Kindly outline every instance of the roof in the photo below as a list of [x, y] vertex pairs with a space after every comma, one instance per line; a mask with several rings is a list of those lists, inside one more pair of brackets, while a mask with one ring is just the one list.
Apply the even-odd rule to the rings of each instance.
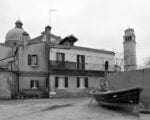
[[[39, 35], [41, 36], [38, 36], [32, 39], [32, 41], [34, 41], [41, 42], [43, 38], [43, 35]], [[51, 34], [51, 37], [57, 40], [60, 40], [62, 38], [59, 36], [57, 36], [53, 34]]]
[[62, 44], [67, 41], [74, 42], [76, 42], [78, 40], [74, 35], [70, 35], [66, 37], [62, 40], [61, 40], [59, 44]]
[[11, 48], [13, 48], [4, 43], [0, 43], [0, 45]]
[[[15, 40], [16, 41], [23, 41], [23, 35], [22, 35], [25, 31], [22, 27], [23, 24], [22, 23], [20, 20], [17, 20], [15, 23], [15, 27], [9, 30], [6, 34], [5, 38], [5, 42], [10, 41], [8, 42], [13, 41]], [[29, 39], [30, 37], [28, 33]], [[26, 31], [26, 33], [27, 33], [27, 32]]]
[[115, 55], [115, 52], [111, 51], [104, 50], [100, 49], [89, 48], [87, 47], [75, 46], [69, 47], [71, 46], [67, 47], [69, 46], [59, 45], [49, 44], [51, 48], [65, 49], [72, 49], [81, 50], [93, 52], [103, 53], [106, 54], [110, 54]]

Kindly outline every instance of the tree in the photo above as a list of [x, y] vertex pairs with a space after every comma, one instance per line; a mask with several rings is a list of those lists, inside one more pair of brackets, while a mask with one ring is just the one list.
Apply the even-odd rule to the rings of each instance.
[[122, 71], [124, 63], [124, 60], [123, 53], [116, 53], [115, 56], [115, 71]]
[[144, 65], [145, 68], [150, 68], [150, 57], [146, 57], [148, 58], [145, 58]]

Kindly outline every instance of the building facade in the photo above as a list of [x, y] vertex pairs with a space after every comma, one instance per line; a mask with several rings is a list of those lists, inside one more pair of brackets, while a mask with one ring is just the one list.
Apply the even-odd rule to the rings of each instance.
[[[29, 34], [22, 28], [23, 24], [19, 19], [15, 24], [15, 28], [11, 29], [6, 35], [5, 43], [0, 43], [0, 49], [7, 49], [4, 51], [0, 52], [0, 61], [1, 71], [11, 72], [17, 76], [14, 77], [15, 81], [15, 84], [11, 84], [16, 86], [16, 90], [13, 90], [11, 95], [17, 95], [25, 97], [31, 97], [35, 96], [42, 97], [75, 96], [81, 95], [80, 96], [88, 95], [89, 91], [94, 88], [99, 87], [100, 80], [104, 79], [105, 63], [107, 62], [109, 63], [109, 67], [108, 71], [114, 71], [114, 52], [110, 51], [96, 49], [78, 46], [74, 45], [78, 40], [74, 35], [70, 35], [62, 39], [61, 37], [51, 34], [51, 27], [46, 25], [44, 32], [39, 36], [35, 38], [31, 39]], [[12, 81], [7, 84], [13, 83], [14, 80], [10, 80]]]

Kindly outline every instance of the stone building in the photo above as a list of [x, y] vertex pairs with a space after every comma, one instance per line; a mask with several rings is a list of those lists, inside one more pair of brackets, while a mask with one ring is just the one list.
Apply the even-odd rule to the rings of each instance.
[[125, 35], [123, 36], [124, 42], [123, 40], [124, 55], [124, 69], [125, 71], [132, 70], [136, 70], [137, 66], [136, 59], [136, 37], [134, 33], [134, 29], [130, 28], [125, 30]]
[[[62, 39], [62, 38], [51, 33], [51, 27], [46, 25], [44, 32], [40, 35], [32, 39], [31, 39], [29, 34], [23, 29], [23, 24], [19, 19], [15, 23], [15, 28], [9, 30], [6, 35], [5, 42], [0, 44], [0, 66], [1, 68], [0, 81], [2, 81], [1, 74], [5, 73], [5, 77], [9, 80], [3, 80], [8, 87], [9, 86], [8, 92], [10, 93], [6, 95], [6, 91], [5, 94], [0, 88], [0, 98], [2, 92], [4, 96], [9, 98], [20, 95], [20, 96], [29, 97], [37, 96], [42, 97], [57, 96], [55, 97], [62, 96], [73, 96], [80, 95], [82, 96], [88, 94], [90, 90], [96, 87], [99, 87], [100, 80], [104, 78], [104, 63], [109, 62], [109, 71], [114, 71], [114, 52], [98, 49], [89, 48], [85, 47], [77, 46], [75, 44], [78, 40], [74, 35], [70, 35]], [[0, 87], [4, 84], [0, 84]], [[4, 82], [0, 82], [0, 83], [4, 83]]]

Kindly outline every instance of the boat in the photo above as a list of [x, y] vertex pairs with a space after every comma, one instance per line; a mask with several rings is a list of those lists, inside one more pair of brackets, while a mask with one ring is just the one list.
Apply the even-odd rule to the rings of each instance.
[[120, 107], [127, 110], [128, 111], [132, 111], [130, 112], [135, 113], [135, 115], [139, 116], [139, 103], [140, 93], [142, 90], [142, 88], [136, 86], [136, 87], [129, 88], [116, 90], [101, 90], [99, 89], [90, 91], [90, 93], [93, 97], [94, 99], [95, 97], [96, 102], [102, 106], [111, 107]]
[[97, 90], [92, 90], [90, 93], [100, 105], [113, 106], [120, 106], [124, 104], [133, 104], [138, 105], [139, 103], [140, 91], [143, 90], [139, 87], [134, 87], [125, 89], [113, 90], [109, 90], [105, 91]]
[[[90, 90], [90, 94], [94, 97], [92, 98], [95, 98], [96, 102], [103, 106], [114, 107], [120, 107], [132, 109], [133, 113], [136, 113], [137, 116], [139, 116], [139, 105], [140, 93], [142, 90], [142, 88], [138, 86], [136, 86], [129, 88], [115, 90], [111, 90], [108, 88], [110, 88], [108, 83], [110, 82], [107, 79], [107, 74], [109, 66], [108, 62], [106, 62], [105, 65], [105, 79], [101, 80], [100, 83], [100, 87], [99, 89], [95, 89], [91, 91]], [[90, 102], [91, 104], [91, 101]]]

